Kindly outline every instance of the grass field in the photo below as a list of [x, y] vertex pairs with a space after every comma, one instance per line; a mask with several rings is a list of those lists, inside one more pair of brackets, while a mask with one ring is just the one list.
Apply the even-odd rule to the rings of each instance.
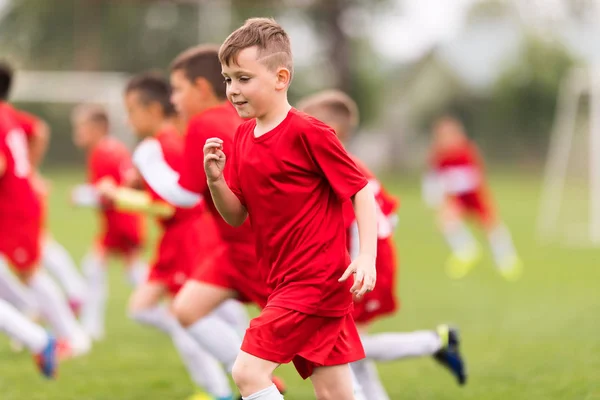
[[[440, 322], [453, 322], [461, 328], [470, 381], [465, 388], [458, 388], [451, 377], [430, 359], [409, 360], [380, 365], [380, 372], [392, 399], [549, 400], [600, 400], [600, 250], [574, 249], [538, 246], [534, 239], [534, 221], [538, 204], [539, 180], [525, 176], [504, 175], [492, 178], [492, 185], [500, 211], [512, 232], [525, 264], [525, 274], [520, 282], [509, 284], [496, 274], [489, 256], [464, 280], [455, 282], [447, 279], [442, 270], [447, 252], [445, 244], [436, 232], [431, 213], [421, 204], [417, 180], [388, 181], [390, 188], [402, 198], [399, 229], [396, 236], [401, 262], [399, 291], [402, 302], [401, 314], [376, 324], [376, 331], [413, 330], [433, 327]], [[156, 331], [136, 325], [126, 318], [124, 309], [129, 290], [118, 265], [112, 265], [106, 339], [95, 347], [89, 356], [63, 363], [58, 382], [46, 382], [38, 376], [28, 355], [11, 353], [4, 337], [0, 337], [0, 400], [85, 400], [183, 399], [192, 392], [193, 388], [167, 337]], [[68, 188], [84, 175], [54, 173], [49, 176], [54, 180], [50, 214], [52, 233], [79, 261], [92, 240], [96, 226], [92, 213], [85, 210], [72, 210], [67, 205]], [[299, 379], [292, 368], [284, 366], [278, 372], [289, 384], [288, 400], [314, 399], [310, 384]]]

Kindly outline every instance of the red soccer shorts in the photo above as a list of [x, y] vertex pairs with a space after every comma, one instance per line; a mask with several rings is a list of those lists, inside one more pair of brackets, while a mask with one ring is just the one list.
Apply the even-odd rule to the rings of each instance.
[[124, 218], [120, 221], [117, 217], [105, 222], [105, 228], [98, 238], [97, 243], [102, 250], [112, 254], [127, 255], [140, 249], [143, 245], [145, 237], [144, 226], [139, 220], [130, 218]]
[[398, 308], [398, 302], [396, 296], [396, 275], [397, 263], [394, 244], [392, 238], [381, 240], [378, 241], [376, 265], [377, 275], [377, 281], [374, 290], [368, 293], [359, 301], [355, 302], [354, 306], [353, 317], [356, 322], [362, 324], [372, 322], [373, 320], [396, 312]]
[[148, 279], [149, 282], [155, 282], [163, 284], [171, 295], [175, 296], [189, 277], [200, 256], [198, 249], [198, 245], [201, 241], [203, 232], [203, 224], [200, 218], [193, 218], [195, 219], [178, 222], [166, 228], [160, 240], [154, 262], [152, 263]]
[[496, 218], [496, 214], [487, 190], [481, 189], [477, 191], [460, 195], [454, 198], [454, 205], [463, 213], [476, 217], [482, 224], [487, 225], [493, 224]]
[[193, 273], [192, 278], [197, 281], [237, 291], [239, 300], [246, 303], [251, 302], [263, 309], [266, 305], [269, 293], [266, 283], [266, 279], [260, 275], [255, 253], [255, 248], [253, 244], [243, 243], [226, 243], [222, 242], [219, 247], [212, 249], [212, 253], [204, 258]]
[[40, 257], [42, 236], [41, 238], [42, 228], [41, 219], [35, 218], [30, 218], [22, 221], [16, 226], [9, 224], [2, 224], [0, 227], [0, 254], [4, 255], [10, 263], [16, 270], [25, 272], [37, 267]]
[[276, 307], [267, 306], [258, 317], [252, 320], [246, 332], [241, 348], [245, 352], [260, 358], [277, 363], [282, 364], [293, 362], [301, 377], [305, 379], [311, 376], [315, 368], [326, 366], [342, 365], [362, 359], [365, 355], [357, 329], [351, 314], [339, 317], [325, 317], [305, 314], [297, 311]]

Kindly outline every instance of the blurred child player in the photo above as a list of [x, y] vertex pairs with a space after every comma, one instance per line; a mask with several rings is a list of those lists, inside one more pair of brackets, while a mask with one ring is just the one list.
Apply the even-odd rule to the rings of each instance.
[[452, 251], [446, 266], [449, 277], [456, 279], [464, 277], [479, 261], [481, 257], [480, 248], [464, 222], [465, 215], [474, 217], [485, 230], [494, 259], [499, 272], [505, 278], [511, 281], [519, 279], [522, 273], [522, 264], [515, 250], [510, 233], [497, 215], [485, 177], [482, 160], [476, 145], [467, 138], [463, 125], [456, 118], [445, 116], [435, 122], [433, 130], [433, 139], [430, 157], [430, 171], [424, 180], [424, 194], [428, 203], [437, 208], [441, 229]]
[[118, 185], [132, 180], [135, 175], [129, 152], [125, 145], [109, 134], [109, 122], [107, 113], [102, 107], [94, 105], [81, 105], [74, 110], [72, 117], [74, 132], [73, 140], [76, 146], [86, 151], [87, 155], [88, 175], [89, 184], [77, 186], [73, 192], [73, 200], [76, 205], [98, 207], [101, 226], [101, 232], [94, 246], [83, 259], [83, 270], [88, 286], [88, 295], [81, 314], [82, 323], [90, 335], [97, 340], [103, 338], [105, 328], [104, 318], [107, 295], [107, 259], [111, 254], [124, 258], [129, 281], [134, 286], [142, 280], [146, 272], [146, 266], [141, 257], [141, 249], [144, 239], [143, 220], [141, 216], [116, 210], [111, 205], [100, 202], [94, 187], [100, 181], [110, 179]]
[[[248, 217], [255, 233], [259, 266], [272, 292], [266, 306], [258, 317], [252, 320], [233, 370], [233, 377], [244, 399], [274, 400], [283, 398], [271, 381], [271, 374], [281, 364], [293, 361], [302, 378], [311, 378], [317, 399], [354, 400], [349, 363], [365, 357], [352, 314], [352, 296], [359, 298], [376, 285], [375, 263], [377, 243], [375, 201], [365, 178], [356, 167], [331, 129], [317, 120], [292, 108], [287, 101], [287, 91], [292, 78], [293, 66], [289, 36], [273, 19], [257, 18], [249, 20], [226, 39], [219, 52], [227, 88], [227, 95], [241, 117], [250, 120], [239, 126], [234, 140], [227, 180], [223, 173], [226, 161], [221, 138], [210, 138], [204, 147], [206, 176], [215, 205], [225, 221], [234, 226], [241, 226]], [[350, 199], [354, 202], [360, 237], [360, 253], [352, 264], [346, 249], [342, 204]], [[354, 274], [354, 284], [348, 278]]]

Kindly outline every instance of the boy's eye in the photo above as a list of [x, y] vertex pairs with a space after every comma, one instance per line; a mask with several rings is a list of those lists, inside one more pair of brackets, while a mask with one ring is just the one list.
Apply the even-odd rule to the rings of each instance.
[[231, 83], [231, 78], [228, 78], [228, 77], [224, 79], [224, 83], [228, 84]]
[[249, 81], [250, 78], [248, 77], [240, 77], [239, 80], [241, 82], [245, 82]]

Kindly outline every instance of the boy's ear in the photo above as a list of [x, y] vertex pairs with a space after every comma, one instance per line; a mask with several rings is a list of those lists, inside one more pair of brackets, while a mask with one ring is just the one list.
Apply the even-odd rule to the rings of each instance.
[[277, 69], [276, 74], [276, 88], [280, 90], [288, 87], [290, 83], [291, 79], [291, 73], [288, 68], [283, 67], [281, 67]]
[[216, 96], [215, 91], [213, 87], [209, 81], [205, 78], [203, 77], [199, 77], [194, 80], [193, 84], [197, 90], [199, 90], [202, 96], [202, 97], [206, 97], [210, 95], [215, 96]]

